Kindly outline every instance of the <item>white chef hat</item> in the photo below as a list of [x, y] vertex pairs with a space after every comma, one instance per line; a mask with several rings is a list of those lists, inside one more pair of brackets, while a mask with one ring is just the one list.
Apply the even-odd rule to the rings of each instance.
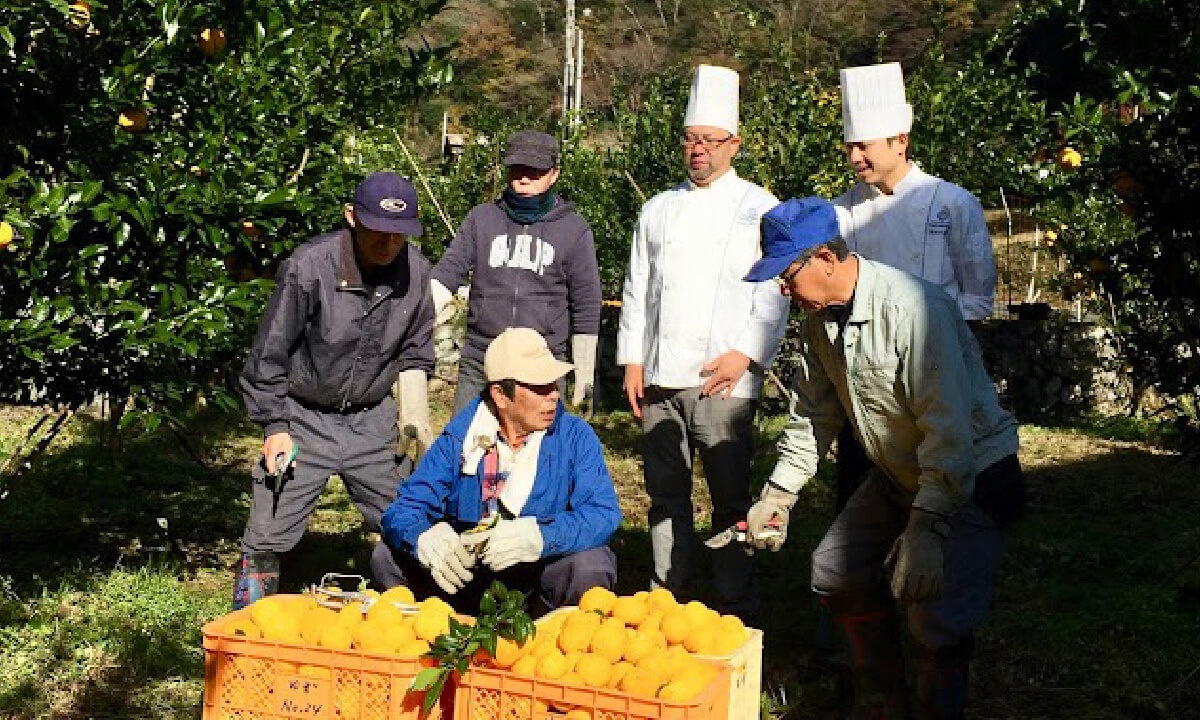
[[840, 73], [844, 134], [844, 142], [856, 142], [893, 137], [911, 131], [913, 118], [912, 106], [907, 103], [901, 65], [897, 63], [883, 64], [842, 69]]
[[738, 131], [739, 76], [736, 71], [724, 67], [705, 65], [698, 65], [695, 70], [691, 83], [690, 96], [684, 120], [684, 126], [715, 126], [736, 135]]

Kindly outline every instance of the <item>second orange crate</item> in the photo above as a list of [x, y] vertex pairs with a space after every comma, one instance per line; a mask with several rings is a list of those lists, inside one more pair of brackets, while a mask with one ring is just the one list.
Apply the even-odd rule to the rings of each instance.
[[454, 720], [554, 720], [563, 718], [566, 711], [556, 708], [577, 707], [589, 711], [593, 720], [724, 720], [729, 702], [729, 665], [717, 662], [718, 673], [704, 691], [691, 702], [677, 702], [637, 697], [617, 690], [592, 688], [549, 680], [532, 678], [493, 668], [473, 667], [459, 679], [454, 696]]

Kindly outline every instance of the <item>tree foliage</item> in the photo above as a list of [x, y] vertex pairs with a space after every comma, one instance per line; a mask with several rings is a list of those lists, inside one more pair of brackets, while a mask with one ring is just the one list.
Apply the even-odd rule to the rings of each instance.
[[261, 277], [300, 240], [334, 226], [358, 173], [343, 159], [345, 134], [356, 127], [389, 121], [397, 109], [449, 80], [448, 51], [415, 41], [410, 35], [444, 6], [444, 0], [391, 3], [357, 0], [333, 4], [286, 0], [116, 0], [68, 5], [64, 0], [32, 0], [0, 7], [0, 136], [0, 209], [21, 236], [0, 257], [0, 367], [0, 401], [78, 404], [101, 392], [144, 402], [178, 400], [218, 379], [218, 371], [242, 353], [270, 286]]

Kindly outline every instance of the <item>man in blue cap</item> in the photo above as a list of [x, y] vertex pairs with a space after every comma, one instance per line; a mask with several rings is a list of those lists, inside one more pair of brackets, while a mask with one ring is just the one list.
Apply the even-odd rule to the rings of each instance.
[[[812, 555], [812, 587], [832, 612], [845, 638], [855, 684], [854, 718], [906, 718], [907, 696], [897, 617], [900, 610], [921, 654], [914, 712], [920, 718], [962, 718], [974, 632], [990, 604], [993, 578], [1004, 544], [1003, 526], [1018, 516], [1024, 499], [1016, 420], [999, 405], [974, 337], [952, 298], [932, 283], [851, 253], [839, 233], [833, 206], [823, 199], [788, 200], [762, 217], [762, 257], [745, 277], [749, 283], [777, 277], [785, 294], [806, 313], [788, 423], [779, 442], [780, 459], [747, 517], [751, 545], [777, 551], [785, 539], [789, 512], [844, 422], [848, 421], [875, 466], [834, 522]], [[767, 531], [773, 517], [782, 521], [782, 535]]]
[[260, 459], [253, 469], [253, 503], [242, 541], [243, 551], [233, 592], [235, 609], [279, 589], [279, 555], [295, 547], [330, 475], [338, 473], [370, 529], [378, 532], [381, 515], [395, 497], [402, 477], [397, 462], [397, 408], [390, 392], [398, 377], [412, 406], [405, 415], [419, 439], [430, 439], [425, 379], [434, 366], [433, 340], [434, 313], [429, 291], [430, 264], [408, 238], [422, 235], [416, 191], [406, 179], [392, 172], [376, 172], [357, 185], [353, 205], [345, 211], [350, 228], [316, 237], [297, 248], [281, 267], [239, 382], [250, 418], [263, 427], [265, 438]]

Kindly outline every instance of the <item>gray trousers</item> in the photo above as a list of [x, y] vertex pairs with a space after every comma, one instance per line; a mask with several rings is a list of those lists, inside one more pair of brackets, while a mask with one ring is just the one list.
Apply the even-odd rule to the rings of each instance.
[[[454, 405], [454, 415], [456, 415], [480, 394], [486, 385], [483, 363], [481, 360], [463, 355], [459, 361], [456, 390]], [[558, 381], [559, 396], [566, 401], [566, 381], [565, 376]]]
[[[842, 510], [812, 554], [812, 587], [816, 593], [829, 599], [831, 604], [863, 614], [890, 611], [894, 604], [889, 593], [890, 569], [883, 565], [889, 550], [905, 528], [914, 495], [900, 488], [875, 467]], [[931, 600], [903, 607], [910, 633], [919, 644], [931, 650], [953, 646], [969, 635], [982, 622], [991, 603], [994, 576], [1004, 549], [1005, 535], [993, 519], [971, 501], [949, 520], [951, 531], [944, 545], [944, 578], [942, 594]]]
[[345, 414], [312, 410], [289, 398], [290, 434], [297, 450], [293, 467], [279, 489], [272, 487], [261, 458], [251, 471], [254, 479], [252, 505], [242, 542], [244, 552], [286, 552], [295, 547], [303, 535], [307, 523], [330, 476], [339, 474], [351, 499], [363, 515], [369, 530], [378, 531], [382, 514], [395, 498], [402, 478], [396, 459], [398, 434], [396, 403], [390, 395], [372, 408]]
[[577, 605], [584, 591], [596, 586], [613, 589], [617, 576], [616, 557], [606, 545], [562, 556], [543, 559], [533, 563], [522, 563], [495, 574], [479, 563], [472, 570], [474, 577], [462, 590], [449, 596], [434, 581], [428, 570], [409, 554], [392, 548], [382, 541], [376, 545], [371, 558], [372, 573], [377, 582], [385, 588], [401, 585], [409, 587], [419, 599], [435, 595], [444, 597], [457, 611], [472, 615], [477, 614], [479, 599], [494, 580], [500, 580], [508, 589], [524, 591], [531, 604], [530, 612], [537, 616], [563, 606]]
[[[748, 485], [752, 453], [752, 428], [758, 400], [701, 396], [699, 387], [679, 390], [653, 387], [646, 388], [642, 422], [644, 434], [642, 451], [646, 489], [650, 500], [649, 519], [654, 565], [654, 584], [678, 591], [687, 580], [694, 535], [692, 496], [693, 451], [699, 451], [713, 505], [712, 521], [713, 531], [723, 530], [744, 519], [752, 501]], [[758, 611], [758, 590], [751, 557], [735, 542], [712, 553], [713, 580], [723, 612], [752, 616]]]

